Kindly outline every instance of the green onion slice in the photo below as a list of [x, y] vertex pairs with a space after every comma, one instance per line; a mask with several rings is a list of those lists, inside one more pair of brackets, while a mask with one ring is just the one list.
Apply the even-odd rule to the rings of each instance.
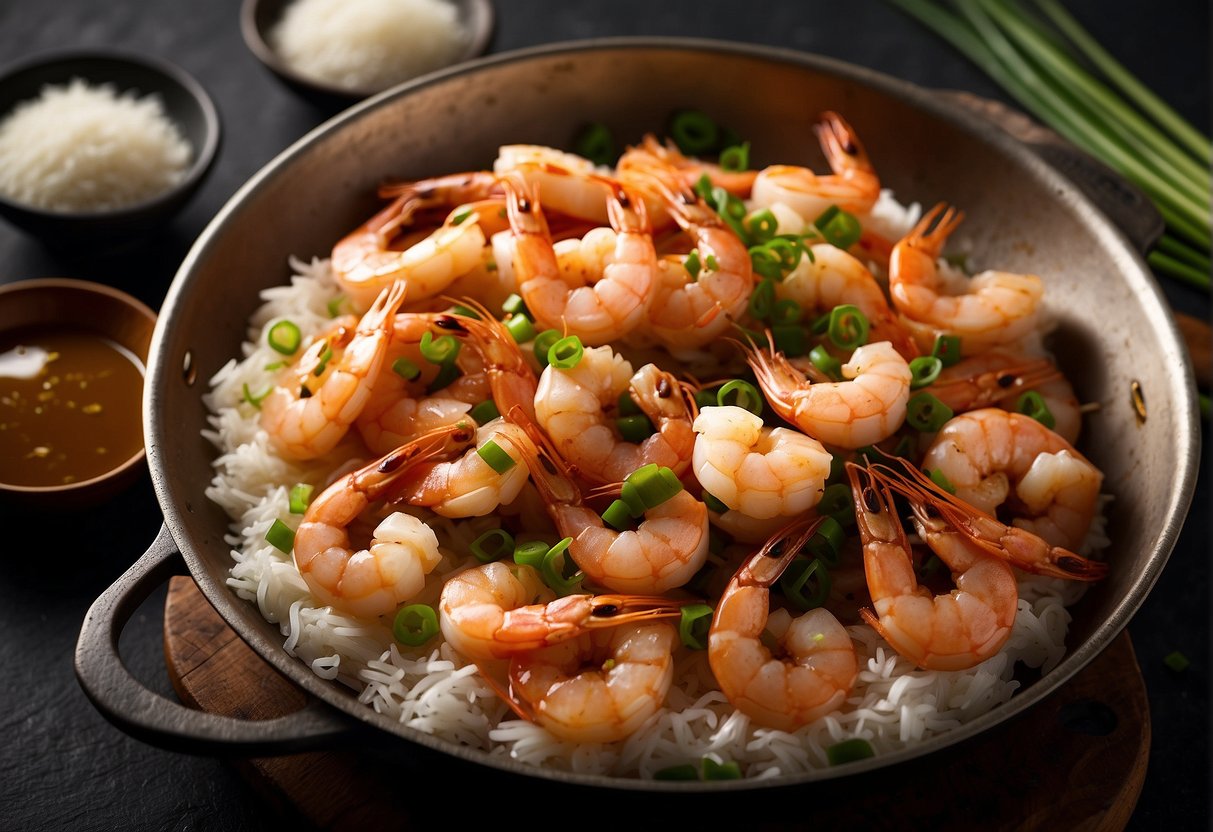
[[718, 514], [722, 514], [730, 510], [726, 504], [707, 491], [703, 491], [701, 495], [703, 501], [709, 510]]
[[779, 235], [766, 243], [765, 248], [777, 257], [783, 271], [788, 272], [795, 268], [798, 264], [803, 251], [802, 245], [790, 238]]
[[541, 562], [540, 571], [546, 583], [553, 589], [562, 595], [569, 594], [577, 588], [584, 577], [583, 573], [575, 569], [571, 575], [565, 576], [566, 568], [574, 561], [565, 554], [573, 539], [567, 536], [546, 552]]
[[393, 625], [393, 633], [397, 641], [408, 646], [416, 647], [424, 644], [439, 633], [440, 629], [436, 613], [433, 608], [424, 604], [412, 604], [402, 607], [396, 614]]
[[302, 340], [302, 332], [296, 324], [288, 320], [283, 320], [274, 324], [267, 333], [267, 343], [273, 349], [283, 355], [293, 355], [298, 349]]
[[474, 213], [472, 209], [468, 208], [455, 214], [451, 219], [451, 224], [456, 226], [461, 224]]
[[407, 380], [411, 381], [415, 380], [420, 376], [421, 372], [420, 368], [413, 362], [407, 358], [402, 357], [394, 361], [391, 368], [396, 374]]
[[789, 298], [785, 298], [776, 302], [771, 313], [771, 319], [774, 324], [780, 324], [785, 325], [798, 324], [801, 320], [803, 313], [803, 309], [797, 301]]
[[639, 518], [645, 515], [647, 508], [639, 491], [634, 483], [625, 480], [622, 487], [620, 500], [628, 507], [631, 517]]
[[310, 502], [314, 489], [313, 485], [304, 483], [300, 483], [293, 486], [289, 492], [289, 510], [291, 514], [301, 515], [305, 513]]
[[943, 367], [949, 367], [961, 360], [961, 340], [959, 335], [938, 335], [934, 344], [931, 355], [941, 360]]
[[833, 517], [826, 517], [818, 527], [815, 534], [806, 545], [806, 550], [816, 559], [820, 561], [824, 566], [832, 568], [837, 566], [841, 559], [841, 551], [846, 539], [845, 533], [840, 523]]
[[525, 343], [534, 339], [536, 335], [536, 330], [530, 318], [524, 314], [518, 313], [513, 315], [505, 322], [504, 326], [510, 333], [516, 343]]
[[829, 597], [832, 581], [826, 565], [818, 558], [808, 559], [799, 556], [789, 564], [780, 580], [780, 585], [786, 597], [800, 610], [805, 611], [822, 606]]
[[862, 738], [853, 738], [831, 746], [826, 749], [828, 761], [832, 765], [838, 765], [868, 758], [875, 756], [875, 752], [870, 743]]
[[630, 416], [639, 414], [643, 412], [628, 390], [624, 390], [617, 398], [617, 409], [619, 416]]
[[746, 141], [741, 144], [728, 147], [723, 150], [719, 157], [719, 166], [725, 170], [734, 172], [743, 171], [749, 169], [749, 162], [750, 142]]
[[327, 347], [322, 354], [316, 367], [313, 372], [314, 377], [318, 377], [322, 376], [326, 369], [327, 365], [334, 355], [333, 351], [331, 347]]
[[295, 536], [295, 532], [280, 520], [275, 519], [265, 535], [265, 539], [273, 546], [280, 551], [287, 554], [291, 553]]
[[243, 386], [243, 399], [260, 410], [261, 403], [273, 390], [273, 386], [268, 386], [260, 394], [253, 394], [246, 382]]
[[581, 129], [574, 139], [573, 147], [576, 154], [591, 161], [596, 165], [609, 166], [617, 159], [617, 152], [614, 139], [609, 129], [603, 123], [593, 122]]
[[503, 312], [510, 315], [523, 314], [529, 314], [529, 311], [520, 295], [512, 292], [502, 304]]
[[755, 274], [765, 279], [772, 280], [780, 280], [784, 277], [780, 258], [772, 251], [764, 245], [749, 248], [752, 269]]
[[1030, 390], [1025, 392], [1016, 400], [1014, 408], [1016, 412], [1029, 416], [1051, 430], [1056, 426], [1055, 418], [1044, 399], [1037, 391]]
[[481, 316], [478, 311], [462, 304], [455, 304], [452, 308], [452, 313], [460, 316], [479, 320]]
[[635, 529], [630, 505], [622, 499], [615, 499], [601, 515], [604, 523], [621, 532]]
[[926, 472], [932, 481], [942, 489], [948, 493], [954, 495], [956, 494], [956, 489], [941, 469], [935, 468]]
[[702, 762], [702, 779], [706, 781], [736, 780], [742, 777], [739, 764], [735, 761], [731, 761], [723, 763], [716, 763], [711, 757], [703, 757]]
[[534, 567], [538, 569], [541, 565], [544, 557], [551, 547], [546, 543], [540, 540], [536, 540], [514, 545], [513, 559], [516, 564]]
[[862, 231], [859, 221], [850, 213], [842, 210], [835, 205], [826, 210], [814, 221], [814, 225], [820, 232], [827, 242], [842, 250], [848, 249], [861, 239]]
[[699, 770], [694, 764], [688, 763], [667, 767], [653, 773], [654, 780], [669, 781], [699, 781]]
[[748, 305], [748, 311], [751, 317], [760, 320], [766, 320], [771, 314], [776, 301], [775, 290], [775, 282], [771, 279], [763, 279], [758, 282], [750, 297]]
[[745, 223], [751, 240], [758, 244], [766, 243], [775, 237], [778, 225], [778, 220], [770, 209], [765, 208], [752, 214]]
[[547, 355], [549, 365], [559, 369], [572, 369], [578, 365], [584, 355], [584, 348], [579, 337], [575, 335], [559, 338], [549, 349]]
[[717, 391], [712, 389], [704, 389], [694, 392], [694, 400], [697, 406], [701, 409], [705, 407], [712, 407], [718, 405], [717, 398]]
[[496, 528], [485, 532], [470, 544], [471, 552], [480, 563], [488, 563], [498, 560], [515, 549], [515, 542], [513, 537], [507, 530]]
[[841, 371], [842, 365], [839, 359], [830, 354], [824, 345], [818, 345], [809, 351], [809, 358], [812, 364], [818, 369], [830, 377], [836, 380], [841, 380]]
[[936, 432], [953, 417], [954, 413], [948, 406], [930, 393], [920, 392], [911, 397], [907, 404], [906, 422], [916, 429], [925, 432]]
[[744, 380], [734, 379], [721, 386], [717, 392], [717, 405], [722, 406], [738, 406], [758, 416], [762, 414], [764, 401], [762, 396], [754, 385]]
[[701, 111], [688, 109], [679, 111], [672, 116], [669, 128], [669, 133], [682, 153], [692, 156], [706, 154], [718, 146], [720, 130], [718, 126], [711, 118]]
[[488, 399], [477, 404], [470, 411], [470, 415], [479, 425], [483, 425], [501, 416], [495, 403], [492, 399]]
[[327, 301], [326, 308], [330, 318], [336, 318], [340, 312], [342, 306], [346, 300], [345, 296], [340, 294]]
[[419, 347], [421, 353], [424, 358], [434, 364], [450, 364], [454, 361], [460, 350], [462, 344], [450, 335], [443, 335], [435, 339], [430, 331], [426, 331], [422, 336]]
[[655, 508], [678, 494], [683, 488], [681, 481], [668, 467], [659, 467], [655, 464], [649, 464], [635, 471], [626, 478], [625, 482], [633, 486], [640, 500], [647, 510]]
[[[815, 509], [818, 515], [832, 518], [833, 516], [846, 511], [853, 510], [853, 495], [850, 485], [844, 482], [839, 482], [826, 487]], [[844, 459], [843, 454], [838, 454], [835, 459]]]
[[535, 336], [533, 344], [534, 355], [541, 367], [546, 367], [548, 363], [550, 348], [562, 339], [562, 332], [556, 329], [548, 329]]
[[686, 257], [683, 263], [684, 267], [687, 271], [693, 280], [697, 279], [702, 267], [699, 255], [697, 250], [692, 250]]
[[499, 474], [504, 474], [516, 465], [516, 461], [493, 440], [489, 439], [484, 444], [477, 448], [477, 455]]
[[713, 608], [706, 604], [690, 604], [682, 607], [679, 625], [679, 633], [682, 643], [691, 649], [698, 650], [706, 649], [709, 631], [713, 613]]
[[427, 386], [427, 393], [431, 394], [448, 386], [457, 378], [461, 375], [459, 368], [454, 362], [441, 364], [437, 375]]
[[616, 418], [616, 426], [622, 438], [627, 442], [638, 444], [654, 434], [655, 429], [649, 418], [642, 413]]
[[861, 310], [853, 305], [847, 304], [834, 307], [830, 314], [827, 335], [834, 344], [843, 349], [854, 349], [867, 343], [870, 327], [869, 321]]
[[920, 356], [910, 360], [909, 367], [911, 375], [910, 389], [915, 390], [929, 385], [936, 381], [943, 368], [942, 360], [935, 356]]
[[804, 328], [798, 324], [773, 324], [771, 328], [772, 339], [777, 350], [790, 358], [798, 358], [807, 355], [810, 351], [808, 334]]

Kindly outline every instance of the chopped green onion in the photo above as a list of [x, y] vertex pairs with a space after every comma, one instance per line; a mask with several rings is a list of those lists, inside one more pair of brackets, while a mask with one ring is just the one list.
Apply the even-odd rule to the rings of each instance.
[[749, 169], [749, 162], [750, 142], [746, 141], [741, 144], [728, 147], [723, 150], [719, 157], [719, 166], [725, 170], [734, 172], [743, 171]]
[[937, 335], [931, 355], [939, 359], [944, 367], [950, 367], [961, 360], [961, 340], [959, 335]]
[[714, 255], [710, 254], [706, 256], [704, 261], [706, 268], [710, 271], [719, 271], [719, 266], [718, 261]]
[[772, 239], [765, 244], [765, 248], [777, 257], [784, 272], [789, 272], [797, 266], [803, 252], [802, 246], [797, 242], [787, 237], [780, 236]]
[[455, 304], [452, 308], [452, 313], [460, 316], [479, 320], [481, 317], [478, 311], [462, 304]]
[[718, 406], [717, 395], [717, 391], [710, 389], [703, 389], [695, 392], [694, 396], [694, 400], [697, 406], [701, 409], [705, 407]]
[[699, 770], [694, 764], [688, 763], [668, 767], [654, 772], [653, 777], [655, 780], [666, 781], [699, 781]]
[[906, 422], [917, 430], [931, 433], [936, 432], [953, 417], [954, 413], [948, 406], [930, 393], [920, 392], [911, 397], [907, 404]]
[[425, 359], [435, 364], [449, 364], [454, 361], [460, 350], [462, 344], [450, 335], [443, 335], [435, 339], [430, 331], [426, 331], [421, 338], [419, 348], [422, 355]]
[[838, 765], [868, 758], [875, 756], [875, 752], [870, 743], [862, 738], [853, 738], [828, 747], [826, 751], [828, 760], [831, 765]]
[[627, 442], [638, 444], [654, 434], [655, 429], [652, 423], [644, 413], [616, 418], [616, 425], [621, 437]]
[[763, 279], [758, 282], [750, 297], [748, 305], [748, 311], [751, 317], [760, 320], [765, 320], [771, 315], [775, 302], [775, 282], [770, 279]]
[[562, 337], [562, 333], [558, 330], [554, 329], [548, 329], [538, 334], [535, 338], [533, 344], [534, 355], [541, 367], [546, 367], [548, 363], [549, 351], [553, 345], [559, 341]]
[[246, 382], [243, 386], [243, 399], [260, 410], [261, 403], [273, 390], [273, 386], [268, 386], [259, 394], [253, 394]]
[[393, 633], [397, 641], [408, 646], [418, 647], [424, 644], [439, 633], [440, 629], [436, 613], [433, 608], [424, 604], [411, 604], [401, 608], [396, 614], [393, 625]]
[[841, 380], [841, 371], [842, 365], [839, 359], [830, 354], [825, 345], [818, 345], [809, 351], [809, 358], [811, 362], [816, 368], [835, 380]]
[[334, 355], [333, 351], [330, 347], [326, 347], [325, 351], [321, 354], [318, 364], [312, 374], [316, 377], [321, 377], [327, 368], [327, 365]]
[[735, 406], [740, 407], [758, 416], [763, 412], [763, 398], [755, 386], [744, 380], [734, 379], [721, 386], [717, 392], [717, 405], [722, 406]]
[[499, 474], [505, 473], [516, 465], [516, 461], [493, 440], [489, 439], [484, 444], [477, 448], [477, 455]]
[[1163, 661], [1170, 670], [1177, 672], [1181, 672], [1185, 670], [1190, 666], [1190, 662], [1186, 656], [1180, 651], [1174, 651], [1165, 657]]
[[941, 469], [935, 468], [927, 471], [928, 476], [935, 484], [948, 493], [954, 495], [956, 494], [956, 489]]
[[281, 369], [286, 366], [286, 362], [281, 360], [265, 364], [264, 371], [273, 371]]
[[611, 503], [601, 516], [604, 523], [619, 531], [627, 531], [635, 528], [630, 505], [620, 498]]
[[691, 156], [701, 155], [709, 152], [718, 146], [720, 130], [718, 126], [711, 118], [701, 111], [688, 109], [679, 111], [672, 116], [668, 131], [682, 153]]
[[401, 357], [396, 360], [392, 365], [391, 369], [398, 375], [407, 380], [411, 381], [415, 380], [420, 376], [421, 372], [420, 368], [413, 362], [407, 358]]
[[[810, 559], [798, 557], [789, 564], [780, 580], [780, 586], [788, 600], [800, 610], [805, 611], [822, 606], [829, 596], [832, 580], [824, 563], [818, 558]], [[806, 594], [806, 584], [812, 591]]]
[[1030, 390], [1023, 393], [1016, 401], [1014, 407], [1016, 412], [1029, 416], [1051, 430], [1057, 425], [1055, 418], [1044, 399], [1037, 391]]
[[705, 756], [702, 760], [702, 779], [706, 781], [736, 780], [742, 777], [739, 764], [735, 761], [723, 763], [717, 763], [711, 758]]
[[481, 401], [470, 410], [470, 415], [479, 425], [483, 425], [500, 417], [500, 413], [495, 403], [492, 399]]
[[752, 269], [755, 274], [762, 278], [774, 281], [782, 279], [783, 273], [781, 262], [777, 254], [764, 245], [749, 248]]
[[682, 606], [679, 624], [679, 633], [682, 643], [689, 648], [696, 650], [706, 649], [708, 633], [710, 628], [713, 608], [706, 604], [690, 604]]
[[810, 326], [810, 331], [815, 335], [825, 335], [828, 330], [830, 322], [830, 313], [826, 313], [813, 320]]
[[859, 221], [851, 214], [834, 205], [821, 214], [813, 223], [827, 242], [842, 250], [848, 249], [860, 239], [862, 231]]
[[862, 311], [854, 305], [847, 304], [834, 307], [830, 314], [827, 335], [834, 344], [843, 349], [854, 349], [867, 343], [870, 327], [869, 321]]
[[600, 166], [610, 166], [617, 158], [617, 151], [610, 129], [601, 123], [595, 122], [587, 125], [578, 133], [573, 142], [574, 153]]
[[942, 360], [935, 356], [919, 356], [908, 362], [911, 375], [910, 389], [915, 390], [929, 385], [936, 381], [943, 368]]
[[[842, 512], [853, 509], [853, 495], [849, 484], [840, 482], [827, 486], [815, 508], [817, 515], [831, 517]], [[833, 458], [841, 460], [845, 459], [841, 453]]]
[[643, 516], [648, 509], [644, 502], [636, 485], [632, 482], [625, 480], [621, 489], [621, 499], [628, 507], [630, 514], [633, 518], [639, 518]]
[[283, 320], [274, 324], [267, 333], [267, 343], [273, 349], [283, 355], [293, 355], [298, 349], [302, 340], [302, 333], [296, 324], [288, 320]]
[[778, 225], [778, 220], [770, 209], [765, 208], [752, 214], [746, 224], [750, 239], [757, 244], [765, 243], [774, 238]]
[[630, 416], [639, 414], [643, 412], [633, 398], [628, 390], [624, 390], [617, 398], [617, 411], [620, 416]]
[[328, 301], [326, 307], [328, 314], [330, 318], [336, 318], [340, 312], [342, 305], [345, 303], [346, 299], [344, 295], [339, 294]]
[[544, 557], [551, 547], [546, 543], [540, 540], [536, 540], [514, 545], [513, 559], [516, 564], [531, 566], [537, 569], [541, 566]]
[[798, 358], [804, 356], [810, 352], [808, 332], [798, 324], [773, 324], [770, 329], [775, 348], [789, 358]]
[[722, 514], [730, 510], [726, 504], [707, 491], [703, 491], [701, 495], [703, 501], [709, 510], [718, 514]]
[[510, 333], [516, 343], [525, 343], [534, 339], [536, 334], [535, 328], [531, 320], [524, 314], [519, 313], [513, 315], [505, 322], [504, 326]]
[[512, 292], [502, 304], [503, 312], [510, 315], [523, 314], [529, 314], [529, 311], [520, 295]]
[[803, 314], [803, 310], [800, 304], [796, 301], [789, 298], [776, 301], [771, 313], [771, 319], [774, 324], [781, 324], [785, 325], [796, 324], [800, 322]]
[[427, 386], [427, 393], [431, 394], [448, 386], [457, 378], [461, 375], [460, 371], [457, 365], [451, 362], [441, 364], [438, 374], [435, 377]]
[[292, 550], [295, 536], [295, 532], [288, 526], [276, 518], [265, 534], [265, 538], [270, 544], [283, 553], [290, 554]]
[[659, 467], [654, 464], [649, 464], [635, 471], [627, 477], [625, 482], [633, 485], [640, 500], [648, 511], [653, 509], [675, 496], [684, 489], [681, 482], [669, 467]]
[[470, 216], [474, 213], [472, 209], [465, 209], [454, 215], [451, 219], [451, 224], [456, 226], [461, 224]]
[[311, 484], [299, 483], [292, 487], [289, 492], [289, 510], [291, 514], [301, 515], [305, 513], [309, 505], [314, 488]]
[[686, 257], [683, 263], [684, 267], [694, 281], [697, 278], [702, 268], [699, 255], [697, 250], [692, 250]]
[[841, 559], [841, 551], [846, 539], [845, 533], [840, 523], [834, 517], [826, 517], [818, 527], [815, 534], [806, 545], [806, 550], [815, 558], [828, 567], [836, 567]]
[[470, 544], [470, 550], [479, 562], [484, 563], [492, 562], [501, 559], [507, 552], [513, 552], [515, 548], [515, 542], [513, 537], [507, 530], [496, 528], [485, 532]]
[[572, 369], [580, 363], [584, 353], [584, 348], [579, 337], [575, 335], [571, 335], [560, 338], [549, 349], [547, 355], [549, 365], [559, 369]]
[[565, 537], [546, 552], [541, 562], [540, 571], [546, 583], [553, 589], [562, 595], [568, 594], [577, 588], [585, 576], [579, 571], [575, 569], [571, 575], [565, 576], [566, 567], [574, 561], [565, 555], [572, 541], [573, 537]]

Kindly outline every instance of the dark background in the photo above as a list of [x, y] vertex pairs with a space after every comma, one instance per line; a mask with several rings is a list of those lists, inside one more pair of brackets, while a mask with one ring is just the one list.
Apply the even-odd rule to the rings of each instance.
[[[120, 498], [96, 510], [41, 516], [0, 504], [0, 664], [5, 670], [0, 697], [0, 829], [233, 829], [267, 826], [275, 820], [265, 803], [221, 761], [160, 751], [129, 738], [105, 722], [85, 699], [73, 676], [71, 659], [81, 620], [90, 603], [149, 545], [160, 525], [158, 505], [147, 477]], [[0, 0], [0, 65], [53, 49], [92, 46], [117, 47], [166, 58], [193, 74], [215, 99], [224, 126], [223, 144], [208, 182], [184, 212], [152, 240], [114, 256], [60, 247], [48, 248], [0, 222], [0, 282], [55, 275], [101, 281], [133, 293], [156, 309], [192, 241], [235, 190], [278, 152], [329, 116], [293, 95], [255, 61], [240, 39], [238, 0]], [[669, 35], [721, 38], [799, 49], [857, 63], [928, 87], [960, 89], [1008, 101], [999, 88], [948, 46], [882, 1], [754, 3], [656, 0], [556, 2], [510, 0], [500, 3], [491, 53], [560, 40], [619, 35]], [[1182, 537], [1162, 577], [1129, 627], [1150, 696], [1154, 738], [1145, 787], [1129, 828], [1206, 828], [1209, 816], [1209, 487], [1205, 464]], [[1136, 75], [1203, 130], [1209, 128], [1209, 4], [1201, 0], [1155, 0], [1151, 2], [1067, 0], [1080, 21]], [[142, 680], [171, 696], [163, 665], [161, 624], [163, 593], [156, 593], [141, 609], [121, 640], [125, 658]], [[1208, 298], [1164, 278], [1163, 284], [1174, 307], [1207, 319]], [[1182, 674], [1167, 669], [1162, 659], [1176, 649], [1192, 660]], [[1062, 784], [1037, 782], [1029, 788], [1059, 790]], [[513, 814], [522, 805], [493, 807]]]

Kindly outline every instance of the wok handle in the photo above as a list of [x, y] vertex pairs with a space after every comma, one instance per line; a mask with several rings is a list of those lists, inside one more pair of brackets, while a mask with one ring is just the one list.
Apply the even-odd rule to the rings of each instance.
[[279, 718], [255, 721], [234, 719], [186, 707], [145, 687], [123, 664], [119, 651], [119, 637], [130, 618], [152, 591], [176, 574], [186, 574], [184, 563], [167, 526], [162, 526], [160, 533], [142, 557], [95, 601], [86, 614], [77, 644], [74, 663], [77, 678], [84, 691], [103, 716], [126, 733], [142, 741], [173, 751], [213, 755], [266, 756], [335, 746], [347, 742], [360, 732], [356, 724], [314, 699], [301, 710]]

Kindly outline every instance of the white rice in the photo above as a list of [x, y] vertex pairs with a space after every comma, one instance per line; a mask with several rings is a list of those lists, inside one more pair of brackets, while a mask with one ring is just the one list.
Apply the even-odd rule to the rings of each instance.
[[63, 86], [46, 85], [38, 98], [20, 103], [0, 124], [0, 193], [10, 200], [41, 209], [64, 212], [104, 211], [130, 206], [160, 195], [183, 181], [191, 161], [191, 146], [167, 115], [158, 96], [138, 98], [132, 93], [121, 94], [110, 84], [94, 86], [78, 78]]
[[445, 0], [294, 0], [269, 36], [270, 44], [283, 60], [302, 74], [346, 89], [378, 91], [454, 62], [465, 47], [469, 36], [458, 20], [455, 6]]
[[[860, 675], [844, 708], [793, 733], [759, 727], [731, 707], [715, 683], [705, 653], [678, 648], [674, 682], [665, 707], [626, 740], [611, 744], [563, 743], [535, 724], [518, 720], [470, 664], [442, 641], [419, 650], [401, 649], [385, 626], [361, 622], [314, 603], [291, 559], [264, 541], [265, 532], [276, 518], [295, 528], [301, 518], [289, 514], [287, 487], [297, 481], [323, 485], [367, 453], [355, 440], [320, 459], [303, 464], [283, 461], [272, 454], [254, 408], [242, 400], [243, 384], [260, 391], [270, 381], [265, 365], [281, 358], [265, 344], [264, 331], [276, 320], [289, 316], [307, 335], [328, 322], [326, 303], [338, 294], [326, 261], [291, 262], [296, 273], [290, 284], [263, 292], [264, 304], [252, 318], [243, 360], [230, 362], [212, 380], [207, 402], [212, 430], [206, 434], [219, 451], [209, 496], [232, 517], [232, 567], [228, 584], [282, 630], [285, 650], [307, 663], [322, 678], [335, 679], [357, 691], [361, 702], [414, 729], [533, 765], [584, 773], [646, 778], [667, 767], [712, 758], [719, 762], [736, 761], [747, 778], [817, 772], [829, 766], [827, 748], [856, 736], [868, 741], [879, 756], [954, 729], [1007, 701], [1020, 686], [1013, 676], [1018, 662], [1046, 673], [1062, 659], [1070, 616], [1065, 607], [1081, 597], [1083, 584], [1021, 574], [1019, 603], [1012, 635], [1001, 653], [962, 672], [923, 671], [897, 654], [868, 625], [849, 626], [859, 657]], [[469, 554], [468, 542], [497, 523], [490, 518], [456, 522], [425, 514], [442, 543], [443, 561], [430, 576], [420, 602], [434, 603], [446, 576], [477, 563]], [[1101, 513], [1089, 538], [1092, 549], [1107, 545]]]

